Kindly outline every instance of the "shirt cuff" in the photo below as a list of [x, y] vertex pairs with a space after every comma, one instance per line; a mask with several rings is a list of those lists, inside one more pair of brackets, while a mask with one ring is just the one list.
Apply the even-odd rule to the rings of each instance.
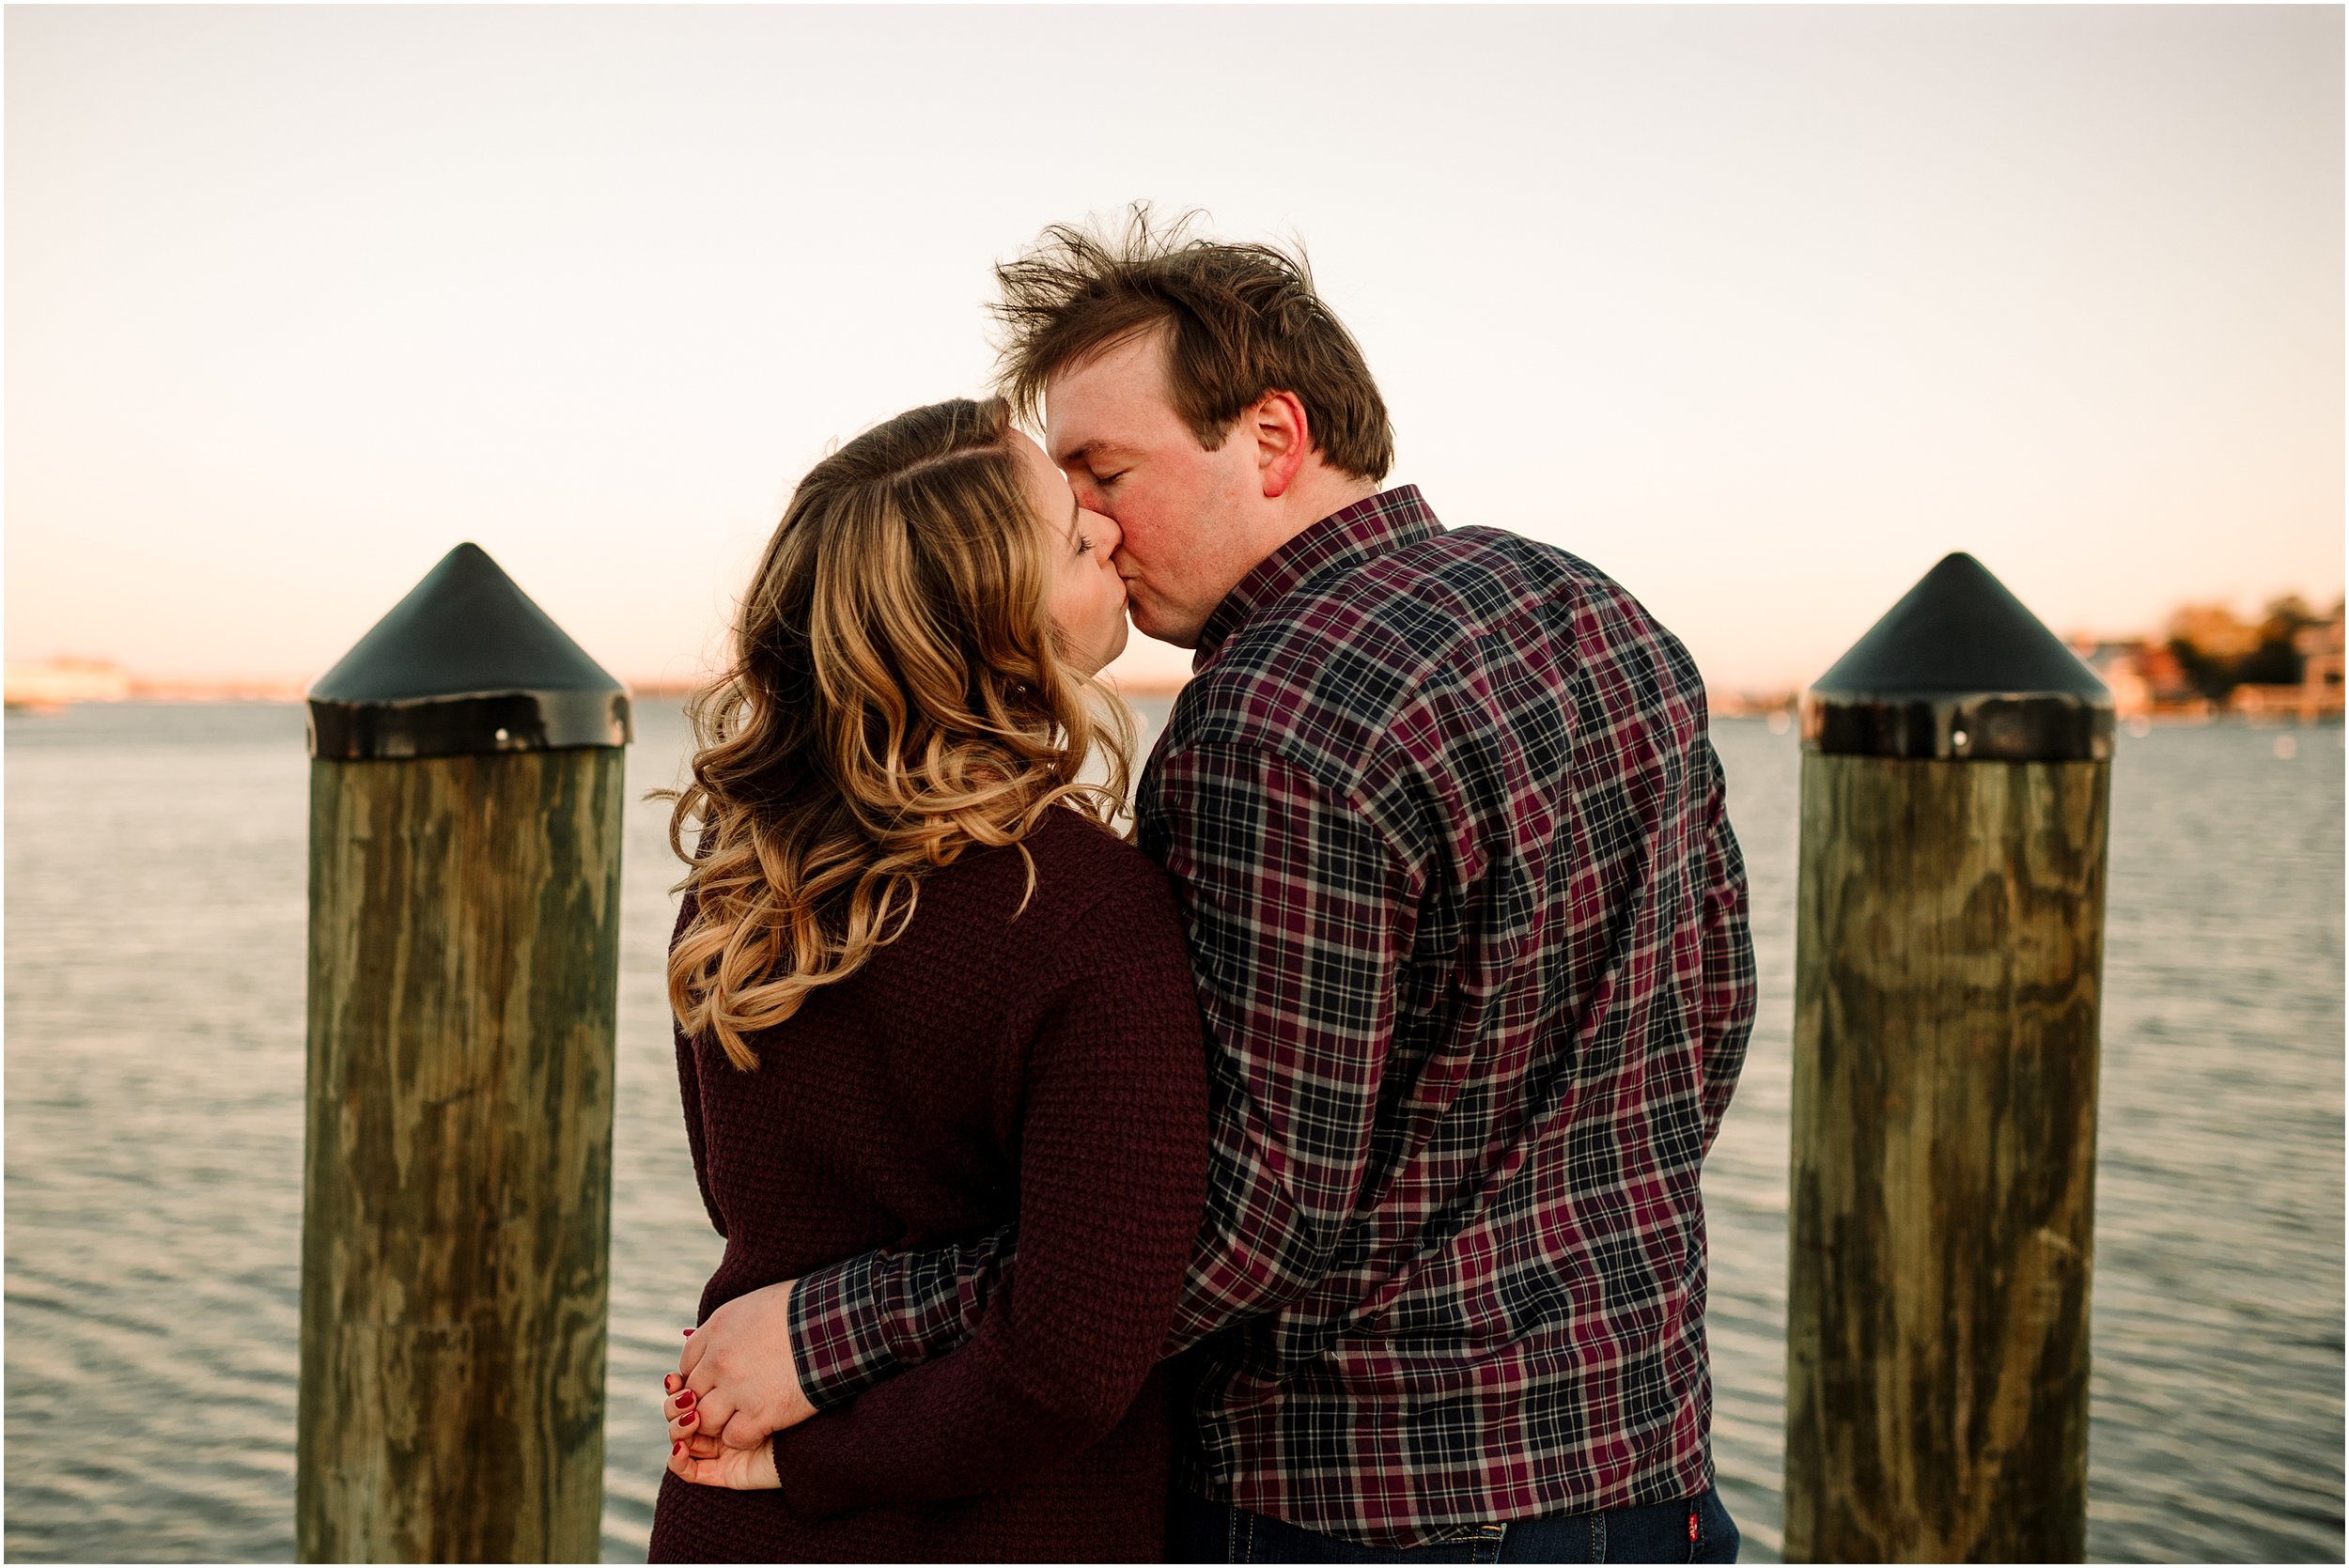
[[876, 1254], [866, 1253], [802, 1276], [794, 1286], [786, 1311], [797, 1372], [803, 1396], [819, 1412], [846, 1403], [859, 1392], [882, 1379], [894, 1366], [875, 1289]]

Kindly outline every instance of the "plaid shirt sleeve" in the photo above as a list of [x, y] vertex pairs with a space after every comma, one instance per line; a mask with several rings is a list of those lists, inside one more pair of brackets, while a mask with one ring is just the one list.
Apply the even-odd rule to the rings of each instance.
[[795, 1284], [786, 1311], [801, 1392], [818, 1411], [840, 1405], [890, 1375], [956, 1348], [974, 1333], [989, 1296], [1011, 1272], [1017, 1228], [1009, 1225], [973, 1241], [905, 1253], [870, 1252], [811, 1272]]
[[1702, 748], [1709, 768], [1703, 863], [1706, 878], [1703, 906], [1703, 1150], [1709, 1155], [1741, 1071], [1757, 1005], [1757, 974], [1750, 931], [1748, 884], [1741, 852], [1727, 815], [1725, 773], [1717, 752], [1707, 740]]
[[[1268, 1311], [1321, 1279], [1358, 1197], [1393, 1014], [1396, 970], [1412, 938], [1419, 877], [1365, 815], [1292, 764], [1256, 747], [1237, 744], [1187, 747], [1163, 758], [1155, 844], [1182, 893], [1211, 1039], [1209, 1190], [1206, 1215], [1168, 1346], [1171, 1355], [1242, 1314]], [[971, 1243], [916, 1253], [866, 1255], [811, 1273], [797, 1285], [788, 1309], [802, 1391], [819, 1410], [842, 1403], [893, 1373], [955, 1348], [973, 1331], [988, 1292], [1012, 1273], [1009, 1228]]]
[[1251, 745], [1199, 745], [1168, 754], [1161, 768], [1157, 851], [1180, 888], [1210, 1037], [1210, 1182], [1206, 1215], [1169, 1348], [1187, 1347], [1238, 1316], [1264, 1312], [1299, 1296], [1325, 1275], [1360, 1192], [1393, 1018], [1397, 970], [1413, 939], [1421, 877], [1357, 804], [1336, 796], [1294, 764]]

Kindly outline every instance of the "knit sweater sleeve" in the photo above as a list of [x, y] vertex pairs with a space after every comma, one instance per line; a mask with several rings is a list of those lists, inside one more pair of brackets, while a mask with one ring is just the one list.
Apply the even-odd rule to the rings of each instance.
[[[673, 1017], [672, 1025], [678, 1072], [682, 1110], [695, 1178], [712, 1227], [723, 1239], [727, 1229], [710, 1184], [699, 1074], [699, 1060], [695, 1045]], [[672, 937], [672, 947], [691, 923], [696, 910], [695, 897], [689, 892], [682, 901]]]
[[785, 1502], [801, 1516], [822, 1516], [870, 1505], [942, 1499], [1001, 1488], [1100, 1439], [1122, 1419], [1161, 1352], [1205, 1201], [1206, 1136], [1204, 1043], [1195, 994], [1171, 892], [1154, 874], [1098, 900], [1074, 926], [1060, 952], [1053, 992], [1027, 1057], [1019, 1128], [1018, 1209], [1019, 1262], [983, 1300], [971, 1340], [772, 1439]]

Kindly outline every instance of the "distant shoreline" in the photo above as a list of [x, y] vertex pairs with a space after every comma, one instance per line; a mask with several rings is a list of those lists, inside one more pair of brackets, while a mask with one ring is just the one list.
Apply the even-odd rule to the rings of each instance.
[[[130, 676], [96, 662], [48, 670], [12, 670], [4, 704], [8, 712], [52, 712], [67, 706], [121, 704], [177, 705], [251, 703], [299, 704], [304, 700], [309, 683], [261, 679], [151, 680]], [[682, 702], [702, 688], [702, 682], [624, 682], [633, 698], [647, 702]], [[1181, 690], [1182, 681], [1119, 679], [1111, 683], [1128, 697], [1170, 698]]]
[[[258, 686], [218, 689], [167, 688], [132, 690], [120, 696], [74, 697], [58, 700], [8, 698], [5, 709], [9, 718], [34, 719], [57, 716], [71, 708], [113, 707], [303, 706], [303, 694], [299, 691]], [[2341, 727], [2344, 716], [2336, 709], [2310, 719], [2284, 707], [2245, 709], [2214, 706], [2164, 709], [2124, 716], [2120, 726], [2136, 737], [2156, 728], [2237, 727], [2254, 729]], [[1768, 722], [1775, 733], [1791, 730], [1796, 704], [1759, 701], [1735, 694], [1708, 695], [1708, 708], [1713, 718]], [[697, 687], [665, 685], [630, 687], [630, 697], [643, 703], [680, 705]], [[1179, 693], [1180, 685], [1119, 683], [1120, 694], [1128, 699], [1164, 701]]]

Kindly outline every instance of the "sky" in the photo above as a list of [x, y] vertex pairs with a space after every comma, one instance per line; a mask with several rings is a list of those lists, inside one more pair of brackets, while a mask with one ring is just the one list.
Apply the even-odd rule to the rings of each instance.
[[[22, 8], [6, 11], [6, 649], [9, 660], [99, 655], [148, 676], [315, 677], [457, 542], [479, 542], [606, 668], [630, 681], [687, 681], [722, 658], [728, 613], [796, 478], [832, 444], [908, 406], [988, 388], [991, 272], [1053, 222], [1200, 208], [1221, 237], [1304, 243], [1323, 295], [1360, 339], [1399, 433], [1394, 483], [1417, 483], [1446, 523], [1504, 527], [1569, 549], [1621, 581], [1685, 641], [1716, 688], [1776, 691], [1815, 678], [1945, 551], [1970, 550], [2059, 632], [2155, 630], [2180, 601], [2337, 596], [2343, 562], [2343, 12], [2337, 7], [1063, 8]], [[1138, 638], [1128, 671], [1179, 672], [1188, 657]]]

